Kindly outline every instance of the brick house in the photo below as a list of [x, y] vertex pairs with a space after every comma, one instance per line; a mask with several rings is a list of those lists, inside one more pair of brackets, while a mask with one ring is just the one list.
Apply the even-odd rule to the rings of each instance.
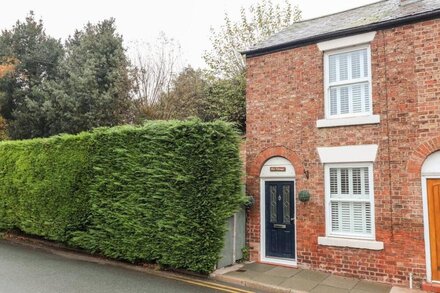
[[426, 286], [440, 280], [440, 0], [387, 0], [334, 14], [297, 23], [245, 52], [247, 63], [247, 124], [246, 149], [247, 191], [256, 201], [248, 212], [247, 237], [251, 260], [287, 266], [305, 267], [339, 274], [395, 284], [418, 286], [424, 282]]

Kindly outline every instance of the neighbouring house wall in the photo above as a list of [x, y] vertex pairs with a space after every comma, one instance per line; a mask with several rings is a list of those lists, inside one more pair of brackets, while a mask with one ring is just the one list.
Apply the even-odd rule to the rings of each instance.
[[[373, 114], [380, 114], [380, 124], [317, 129], [316, 121], [324, 117], [323, 54], [316, 44], [247, 59], [247, 192], [255, 197], [256, 203], [248, 213], [247, 240], [251, 248], [251, 260], [259, 260], [260, 234], [260, 196], [259, 173], [263, 162], [273, 156], [284, 156], [290, 159], [296, 170], [297, 191], [308, 189], [312, 195], [309, 203], [296, 202], [297, 258], [299, 266], [303, 266], [344, 275], [398, 284], [408, 284], [409, 273], [413, 272], [416, 283], [420, 283], [426, 276], [420, 167], [427, 155], [440, 147], [440, 20], [432, 20], [377, 32], [371, 45], [372, 67]], [[377, 144], [379, 148], [374, 166], [374, 185], [376, 240], [384, 242], [384, 250], [379, 251], [323, 246], [317, 244], [318, 236], [325, 236], [325, 225], [324, 166], [320, 162], [316, 147], [351, 145]], [[307, 180], [303, 170], [307, 170], [311, 176]]]

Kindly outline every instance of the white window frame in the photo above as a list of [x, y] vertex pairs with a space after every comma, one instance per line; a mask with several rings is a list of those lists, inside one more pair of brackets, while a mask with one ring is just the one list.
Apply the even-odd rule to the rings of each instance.
[[[372, 82], [371, 59], [371, 50], [370, 45], [368, 42], [367, 44], [363, 44], [344, 48], [326, 51], [324, 53], [324, 90], [325, 112], [325, 119], [329, 120], [345, 118], [372, 116], [373, 114], [372, 91]], [[364, 78], [359, 78], [355, 80], [350, 80], [342, 82], [332, 83], [331, 86], [337, 86], [354, 84], [355, 83], [368, 82], [369, 86], [369, 111], [361, 113], [353, 113], [334, 115], [330, 115], [330, 94], [329, 71], [329, 57], [333, 55], [355, 51], [363, 49], [367, 49], [367, 55], [368, 77]]]
[[[375, 240], [375, 234], [376, 236], [375, 227], [375, 207], [374, 194], [373, 163], [339, 163], [325, 164], [325, 178], [324, 182], [325, 186], [325, 201], [326, 235], [327, 237], [336, 238], [346, 238], [368, 240]], [[371, 210], [371, 235], [367, 235], [363, 236], [358, 234], [348, 233], [336, 233], [332, 232], [331, 223], [331, 210], [330, 187], [330, 168], [362, 168], [368, 166], [369, 178], [370, 197], [369, 199]], [[366, 200], [357, 200], [353, 200], [354, 201], [360, 201], [364, 202]]]

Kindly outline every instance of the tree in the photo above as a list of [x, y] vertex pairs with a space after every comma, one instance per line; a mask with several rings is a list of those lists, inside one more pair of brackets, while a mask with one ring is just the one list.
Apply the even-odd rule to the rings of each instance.
[[180, 44], [173, 39], [167, 38], [165, 34], [161, 33], [155, 44], [145, 43], [139, 43], [133, 48], [134, 52], [133, 61], [134, 66], [132, 72], [135, 86], [133, 92], [137, 109], [138, 120], [147, 119], [154, 119], [163, 118], [165, 114], [159, 108], [164, 107], [162, 99], [168, 94], [172, 87], [172, 83], [178, 73], [182, 69]]
[[301, 12], [297, 6], [293, 6], [288, 0], [285, 0], [284, 5], [274, 5], [271, 0], [263, 0], [258, 3], [250, 6], [248, 10], [241, 8], [240, 21], [232, 21], [227, 13], [225, 16], [225, 24], [218, 30], [211, 29], [211, 36], [212, 50], [204, 53], [204, 60], [215, 75], [228, 78], [235, 78], [243, 73], [245, 68], [245, 59], [239, 52], [251, 47], [257, 43], [262, 41], [270, 36], [291, 25], [292, 23], [301, 19]]
[[206, 121], [210, 121], [218, 119], [235, 123], [238, 129], [245, 133], [246, 118], [245, 89], [245, 79], [243, 75], [239, 75], [234, 78], [221, 78], [211, 77], [209, 82], [205, 89], [205, 99], [203, 99], [198, 107], [199, 109], [199, 117]]
[[[83, 30], [77, 31], [67, 41], [64, 48], [58, 42], [61, 53], [56, 60], [51, 62], [36, 57], [31, 60], [37, 61], [44, 65], [48, 64], [55, 67], [50, 70], [38, 71], [40, 67], [35, 70], [38, 75], [33, 78], [38, 82], [31, 80], [28, 76], [28, 67], [21, 71], [23, 64], [21, 56], [14, 56], [20, 61], [14, 73], [15, 83], [10, 87], [13, 93], [23, 91], [10, 116], [4, 116], [9, 119], [9, 132], [12, 138], [24, 138], [43, 137], [61, 133], [75, 133], [101, 126], [112, 126], [126, 122], [131, 119], [130, 114], [131, 101], [130, 94], [132, 84], [129, 75], [129, 63], [122, 44], [122, 37], [116, 33], [114, 19], [102, 21], [96, 25], [87, 24]], [[30, 17], [28, 21], [30, 28], [34, 27], [36, 23]], [[41, 35], [45, 36], [41, 21], [38, 26]], [[11, 100], [15, 101], [18, 94], [14, 94]]]
[[172, 88], [168, 91], [164, 91], [161, 95], [156, 107], [156, 118], [161, 119], [185, 119], [189, 117], [201, 117], [204, 105], [203, 102], [205, 99], [207, 84], [206, 78], [202, 70], [195, 70], [190, 65], [181, 71], [172, 81]]
[[[36, 89], [44, 82], [55, 79], [58, 75], [59, 63], [63, 56], [64, 52], [60, 41], [49, 36], [45, 33], [42, 21], [36, 21], [32, 11], [26, 18], [24, 22], [18, 21], [11, 30], [4, 30], [0, 36], [0, 64], [4, 70], [0, 79], [0, 113], [8, 122], [10, 135], [14, 138], [21, 138], [38, 136], [42, 133], [37, 129], [44, 121], [39, 112], [32, 113], [32, 118], [27, 123], [23, 123], [17, 120], [28, 117], [23, 113], [30, 107], [41, 106], [43, 102], [40, 96], [34, 94]], [[23, 124], [23, 129], [19, 124]]]
[[75, 32], [73, 36], [68, 39], [65, 46], [66, 55], [61, 67], [61, 78], [56, 84], [52, 82], [41, 91], [50, 97], [46, 105], [49, 112], [47, 116], [51, 122], [48, 135], [61, 132], [74, 133], [102, 126], [112, 126], [128, 122], [132, 118], [130, 114], [131, 102], [130, 92], [132, 88], [132, 81], [129, 76], [129, 62], [124, 49], [122, 36], [116, 33], [115, 19], [107, 19], [95, 25], [88, 23], [83, 30]]

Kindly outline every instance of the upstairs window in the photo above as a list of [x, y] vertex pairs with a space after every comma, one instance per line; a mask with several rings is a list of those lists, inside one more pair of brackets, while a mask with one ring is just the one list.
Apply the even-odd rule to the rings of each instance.
[[325, 53], [325, 82], [326, 104], [326, 118], [339, 118], [366, 115], [372, 115], [371, 78], [370, 49], [368, 45], [354, 47], [353, 48], [331, 51]]

